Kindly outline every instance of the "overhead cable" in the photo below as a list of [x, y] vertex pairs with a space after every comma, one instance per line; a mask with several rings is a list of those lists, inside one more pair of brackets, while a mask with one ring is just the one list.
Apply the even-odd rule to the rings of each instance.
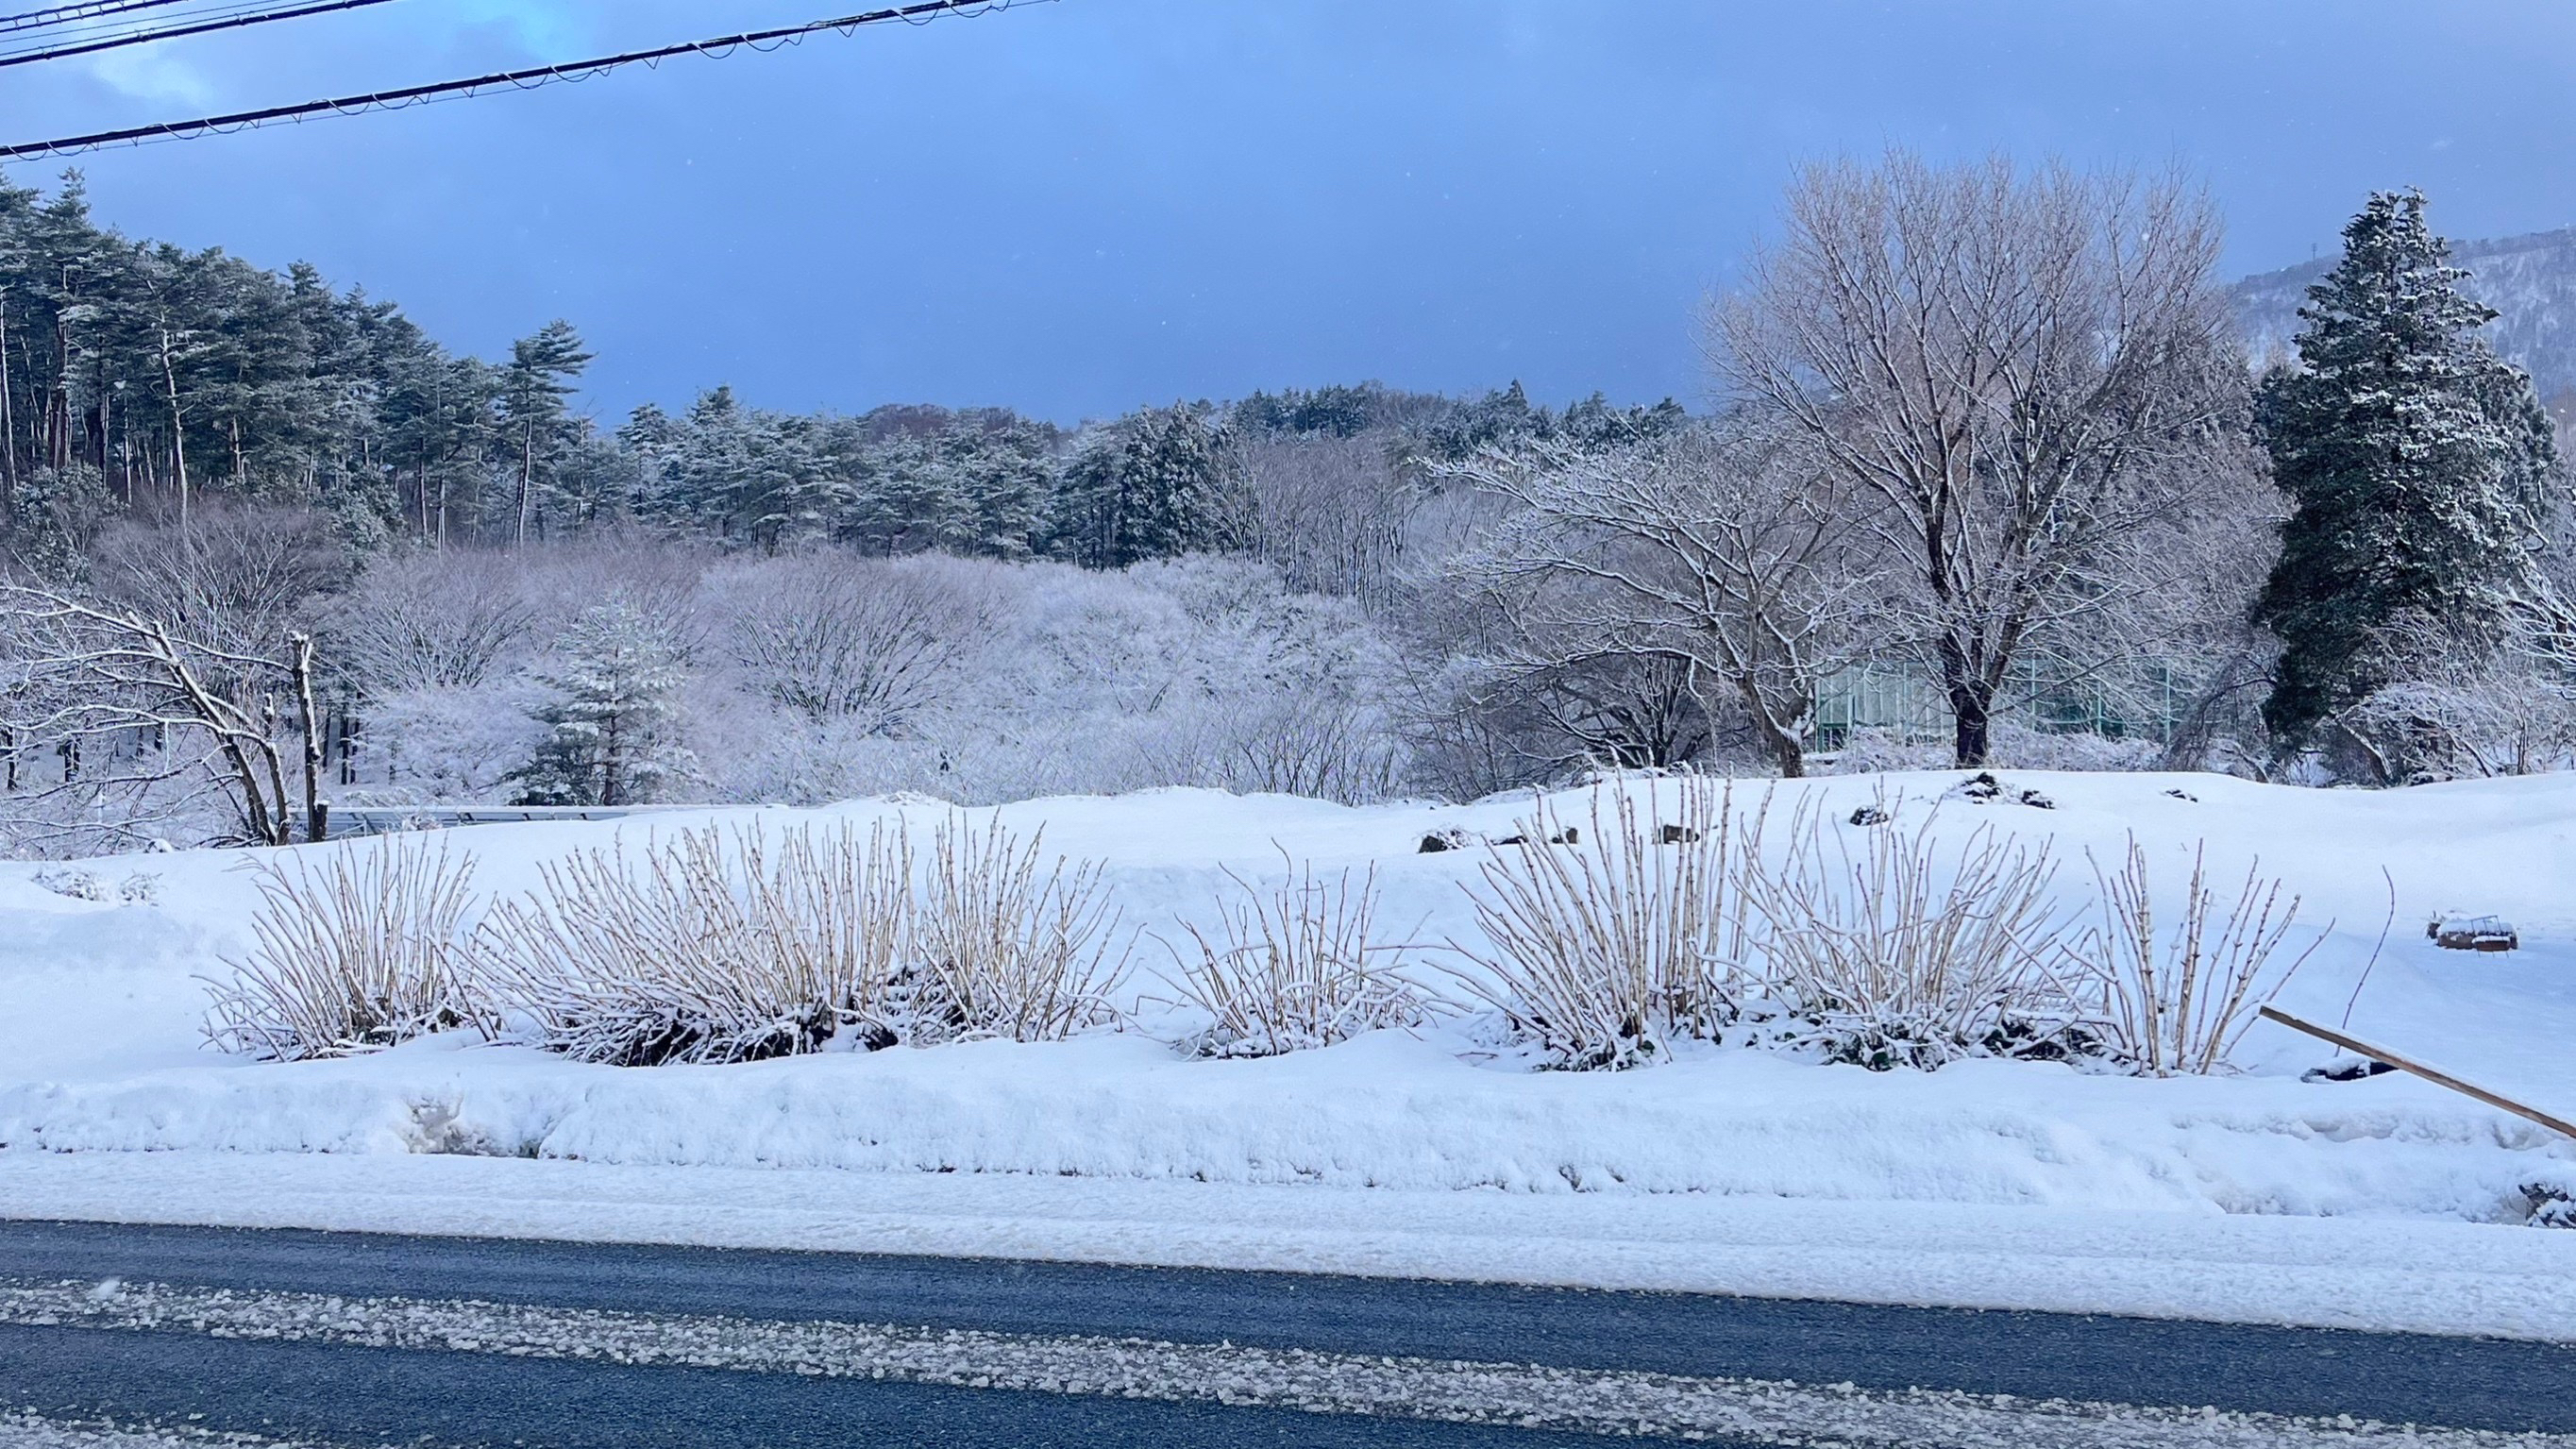
[[124, 47], [378, 5], [388, 0], [319, 0], [293, 8], [239, 12], [177, 25], [145, 27], [97, 38], [47, 45], [40, 48], [0, 54], [0, 68], [70, 58]]
[[533, 90], [549, 84], [584, 82], [637, 63], [656, 68], [661, 60], [690, 54], [721, 58], [741, 49], [765, 54], [827, 31], [849, 36], [860, 28], [894, 22], [923, 23], [948, 15], [973, 15], [1009, 9], [1033, 0], [918, 0], [914, 3], [793, 26], [741, 33], [579, 61], [188, 120], [119, 129], [0, 147], [0, 162], [77, 154], [107, 148], [228, 133], [318, 115], [350, 115], [467, 97], [497, 89]]
[[63, 4], [0, 17], [0, 33], [43, 28], [137, 11], [165, 8], [186, 0], [88, 0], [88, 3]]

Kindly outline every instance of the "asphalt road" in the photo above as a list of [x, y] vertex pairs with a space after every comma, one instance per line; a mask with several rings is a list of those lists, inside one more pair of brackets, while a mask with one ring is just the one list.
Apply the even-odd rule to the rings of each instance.
[[[2576, 1436], [2576, 1346], [2060, 1315], [1083, 1265], [265, 1231], [0, 1221], [0, 1408], [58, 1421], [156, 1422], [315, 1443], [572, 1446], [1525, 1445], [1600, 1443], [1599, 1434], [1716, 1426], [1720, 1442], [1784, 1442], [1786, 1423], [1852, 1434], [1851, 1442], [1992, 1444], [2294, 1442], [2265, 1415]], [[2146, 1438], [2085, 1440], [2032, 1405], [2060, 1399], [2146, 1408]], [[2207, 1409], [2249, 1418], [2236, 1439], [2192, 1437], [2231, 1419], [2154, 1412]], [[2012, 1396], [2008, 1410], [1959, 1396]], [[1958, 1391], [1932, 1403], [1909, 1390]]]

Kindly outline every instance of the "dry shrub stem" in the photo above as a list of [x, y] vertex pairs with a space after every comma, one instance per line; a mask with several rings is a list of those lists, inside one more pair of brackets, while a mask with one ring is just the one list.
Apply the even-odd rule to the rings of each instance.
[[2068, 923], [2051, 905], [2055, 867], [2045, 846], [2033, 848], [1983, 825], [1954, 844], [1936, 837], [1937, 808], [1909, 832], [1892, 823], [1846, 828], [1810, 804], [1794, 815], [1787, 848], [1776, 863], [1746, 855], [1737, 886], [1759, 927], [1764, 993], [1810, 1028], [1789, 1034], [1837, 1059], [1874, 1067], [1935, 1067], [1964, 1055], [2018, 1054], [2048, 1041], [2072, 1008], [2056, 971]]
[[2128, 868], [2113, 877], [2096, 867], [2100, 924], [2082, 931], [2081, 911], [2060, 907], [2052, 852], [1987, 825], [1945, 837], [1938, 807], [1901, 829], [1902, 801], [1884, 801], [1844, 823], [1807, 800], [1765, 851], [1770, 798], [1739, 816], [1729, 792], [1704, 780], [1595, 792], [1585, 844], [1542, 844], [1568, 835], [1543, 803], [1510, 844], [1493, 843], [1469, 894], [1485, 943], [1451, 947], [1476, 968], [1452, 972], [1464, 992], [1491, 1007], [1553, 1067], [1622, 1068], [1668, 1059], [1675, 1039], [1714, 1040], [1740, 1020], [1748, 1041], [1875, 1068], [1935, 1068], [1966, 1056], [2089, 1057], [2151, 1075], [2222, 1072], [2257, 1009], [2308, 954], [2273, 969], [2299, 903], [2254, 870], [2228, 909], [2208, 887], [2197, 855], [2185, 903], [2168, 939], [2150, 907], [2143, 853], [2131, 839]]
[[2179, 925], [2159, 943], [2145, 851], [2131, 834], [2123, 867], [2113, 873], [2092, 862], [2099, 889], [2100, 923], [2088, 933], [2080, 958], [2098, 1002], [2109, 1049], [2144, 1075], [2208, 1074], [2220, 1071], [2260, 1010], [2324, 941], [2324, 932], [2276, 973], [2270, 967], [2297, 918], [2299, 897], [2283, 898], [2283, 882], [2260, 875], [2259, 862], [2250, 865], [2233, 905], [2220, 917], [2217, 897], [2206, 881], [2205, 843], [2195, 847]]
[[1558, 1066], [1573, 1069], [1622, 1068], [1664, 1060], [1674, 1037], [1711, 1037], [1733, 1018], [1736, 1002], [1729, 985], [1747, 937], [1744, 913], [1731, 887], [1734, 852], [1757, 848], [1762, 815], [1738, 822], [1730, 788], [1687, 777], [1648, 785], [1642, 813], [1633, 791], [1613, 787], [1608, 819], [1598, 790], [1591, 801], [1589, 828], [1568, 845], [1564, 828], [1543, 800], [1511, 844], [1491, 843], [1480, 871], [1483, 889], [1466, 887], [1486, 948], [1451, 946], [1478, 970], [1452, 972], [1462, 989], [1495, 1009]]
[[244, 861], [260, 901], [251, 925], [257, 945], [226, 980], [209, 980], [212, 998], [205, 1031], [218, 1048], [276, 1061], [336, 1057], [385, 1047], [468, 1020], [470, 857], [450, 857], [445, 843], [396, 837], [361, 848], [258, 857]]
[[1292, 865], [1287, 881], [1266, 893], [1230, 870], [1225, 873], [1236, 889], [1215, 940], [1194, 923], [1183, 922], [1190, 951], [1165, 941], [1181, 974], [1169, 984], [1214, 1019], [1208, 1030], [1188, 1045], [1196, 1055], [1217, 1057], [1260, 1057], [1325, 1046], [1371, 1030], [1418, 1026], [1433, 1007], [1425, 993], [1396, 969], [1376, 967], [1370, 959], [1401, 949], [1373, 942], [1378, 900], [1374, 866], [1354, 885], [1350, 871], [1320, 882], [1309, 865]]
[[1043, 830], [1022, 839], [997, 822], [980, 832], [961, 816], [951, 816], [935, 832], [932, 868], [920, 921], [923, 974], [915, 985], [910, 1017], [921, 1040], [1001, 1037], [1021, 1041], [1058, 1040], [1117, 1018], [1109, 997], [1126, 973], [1130, 949], [1114, 947], [1120, 919], [1109, 898], [1099, 863], [1042, 857]]
[[491, 997], [530, 1024], [536, 1044], [585, 1060], [627, 1065], [751, 1060], [817, 1049], [845, 1025], [881, 1031], [886, 985], [911, 951], [913, 924], [911, 849], [900, 827], [859, 830], [844, 824], [788, 829], [773, 839], [765, 829], [709, 826], [651, 838], [631, 861], [624, 841], [541, 867], [541, 888], [493, 909], [478, 941], [482, 979]]
[[[1764, 850], [1771, 799], [1738, 813], [1729, 785], [1688, 778], [1595, 790], [1586, 830], [1569, 830], [1543, 799], [1510, 840], [1492, 842], [1466, 892], [1483, 939], [1449, 975], [1557, 1068], [1621, 1068], [1667, 1060], [1677, 1039], [1713, 1040], [1742, 1020], [1751, 1040], [1874, 1067], [1936, 1067], [1962, 1056], [2094, 1053], [2146, 1076], [2221, 1072], [2258, 1011], [2325, 938], [2278, 965], [2300, 903], [2255, 866], [2224, 910], [2197, 849], [2178, 917], [2160, 924], [2136, 837], [2117, 872], [2094, 862], [2097, 920], [2079, 936], [2054, 903], [2051, 855], [1985, 825], [1953, 840], [1936, 836], [1937, 809], [1903, 830], [1893, 801], [1844, 823], [1802, 803], [1777, 851]], [[1111, 999], [1130, 962], [1100, 865], [1045, 854], [1042, 837], [952, 815], [938, 826], [925, 871], [903, 826], [701, 827], [541, 866], [539, 887], [470, 922], [472, 862], [439, 840], [393, 838], [361, 848], [254, 860], [256, 948], [214, 990], [206, 1031], [221, 1048], [279, 1060], [347, 1055], [468, 1022], [498, 1034], [507, 1019], [537, 1045], [585, 1060], [630, 1065], [740, 1061], [816, 1050], [846, 1031], [867, 1047], [981, 1038], [1055, 1040], [1120, 1019]], [[1191, 1048], [1209, 1056], [1269, 1056], [1417, 1023], [1451, 1003], [1374, 959], [1400, 949], [1376, 941], [1377, 878], [1294, 866], [1275, 889], [1236, 876], [1218, 928], [1185, 924], [1175, 989], [1214, 1020]]]

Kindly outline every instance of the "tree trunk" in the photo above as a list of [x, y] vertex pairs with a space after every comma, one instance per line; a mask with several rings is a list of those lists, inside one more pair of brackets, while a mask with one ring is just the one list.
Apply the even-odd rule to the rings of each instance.
[[318, 843], [326, 838], [328, 803], [319, 793], [319, 779], [323, 758], [323, 736], [319, 730], [312, 686], [313, 639], [309, 634], [297, 633], [289, 635], [292, 680], [297, 696], [302, 744], [303, 791], [306, 813], [306, 840]]
[[70, 408], [68, 386], [70, 344], [67, 325], [58, 309], [56, 320], [56, 354], [52, 381], [46, 393], [43, 423], [45, 464], [58, 474], [68, 468], [70, 463]]
[[[1805, 777], [1804, 736], [1798, 730], [1778, 723], [1776, 712], [1763, 697], [1754, 680], [1747, 676], [1738, 679], [1738, 693], [1763, 744], [1772, 753], [1782, 779], [1796, 779]], [[1810, 700], [1803, 718], [1813, 719], [1813, 706]]]
[[623, 805], [622, 754], [618, 715], [611, 713], [603, 722], [601, 737], [602, 780], [598, 804], [605, 806]]
[[1786, 779], [1801, 779], [1806, 774], [1802, 741], [1785, 731], [1768, 730], [1769, 740], [1781, 778]]
[[533, 504], [533, 443], [534, 425], [531, 421], [523, 430], [523, 458], [518, 491], [516, 529], [516, 545], [522, 548], [527, 544]]
[[95, 465], [103, 481], [109, 470], [109, 449], [113, 433], [113, 401], [115, 392], [110, 375], [109, 359], [103, 349], [98, 355], [98, 365], [94, 384], [98, 399], [95, 411]]
[[1991, 693], [1973, 684], [1952, 693], [1951, 702], [1954, 715], [1954, 739], [1955, 763], [1962, 768], [1981, 768], [1987, 764], [1991, 753]]
[[1998, 686], [1972, 664], [1969, 652], [1955, 637], [1942, 637], [1936, 645], [1943, 695], [1954, 717], [1954, 756], [1957, 767], [1981, 768], [1987, 764], [1991, 750], [1991, 714]]
[[0, 288], [0, 485], [5, 485], [6, 495], [0, 497], [0, 520], [14, 521], [17, 481], [13, 408], [7, 347], [6, 290]]
[[1995, 692], [1994, 688], [1972, 674], [1945, 680], [1945, 693], [1954, 717], [1954, 741], [1955, 763], [1962, 768], [1981, 768], [1987, 764], [1991, 753], [1992, 704]]
[[179, 523], [184, 547], [190, 516], [189, 488], [184, 451], [184, 428], [172, 354], [174, 340], [165, 325], [160, 331], [160, 356], [165, 376], [165, 385], [172, 429], [172, 457], [174, 486], [178, 503]]

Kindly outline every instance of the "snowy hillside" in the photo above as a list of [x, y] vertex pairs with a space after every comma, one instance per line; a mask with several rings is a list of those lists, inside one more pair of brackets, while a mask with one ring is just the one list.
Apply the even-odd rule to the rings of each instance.
[[[256, 1063], [203, 1045], [208, 981], [249, 950], [255, 897], [227, 852], [93, 862], [103, 901], [62, 894], [91, 882], [0, 865], [0, 1156], [207, 1149], [238, 1153], [466, 1153], [606, 1163], [1012, 1174], [1556, 1194], [1747, 1194], [1778, 1198], [2523, 1222], [2534, 1215], [2533, 1186], [2576, 1186], [2576, 1142], [2406, 1076], [2303, 1082], [2331, 1050], [2266, 1023], [2245, 1038], [2241, 1072], [2160, 1080], [2049, 1061], [1965, 1059], [1931, 1072], [1822, 1065], [1813, 1054], [1683, 1042], [1670, 1062], [1622, 1072], [1549, 1071], [1487, 1011], [1252, 1061], [1196, 1058], [1177, 1047], [1206, 1023], [1171, 1002], [1181, 920], [1214, 932], [1227, 893], [1284, 879], [1287, 859], [1319, 872], [1377, 868], [1379, 928], [1426, 986], [1456, 995], [1463, 955], [1484, 946], [1467, 888], [1487, 889], [1485, 847], [1421, 853], [1426, 833], [1511, 834], [1532, 802], [1348, 808], [1287, 797], [1175, 791], [1004, 806], [1002, 822], [1045, 829], [1046, 850], [1103, 862], [1124, 939], [1141, 929], [1114, 1020], [1061, 1041], [967, 1041], [866, 1052], [842, 1038], [818, 1054], [730, 1065], [596, 1066], [458, 1029], [347, 1060]], [[2548, 777], [2368, 793], [2285, 789], [2208, 776], [2011, 775], [2003, 798], [1935, 800], [1959, 775], [1824, 780], [1783, 787], [1773, 826], [1804, 800], [1823, 829], [1860, 836], [1923, 822], [1951, 842], [1988, 828], [2054, 844], [2063, 903], [2095, 891], [2084, 851], [2110, 861], [2133, 830], [2168, 894], [2201, 841], [2224, 899], [2253, 859], [2302, 897], [2292, 948], [2333, 927], [2279, 999], [2313, 1016], [2340, 1017], [2396, 900], [2395, 924], [2351, 1015], [2354, 1031], [2566, 1114], [2576, 1109], [2565, 1044], [2576, 1039], [2576, 914], [2563, 889], [2576, 867], [2576, 778]], [[539, 864], [614, 838], [611, 824], [546, 824], [451, 831], [487, 896], [535, 886]], [[2496, 913], [2520, 928], [2522, 949], [2505, 955], [2435, 950], [2422, 923], [2436, 911]], [[812, 819], [939, 818], [945, 806], [860, 803], [821, 812], [733, 811], [770, 829]], [[1556, 819], [1595, 823], [1597, 802], [1580, 790], [1552, 800]], [[1888, 825], [1849, 824], [1864, 809], [1893, 808]]]
[[[2473, 274], [2463, 289], [2502, 314], [2486, 331], [2500, 354], [2531, 372], [2544, 400], [2576, 386], [2576, 227], [2507, 238], [2454, 242], [2453, 261]], [[2253, 355], [2258, 359], [2291, 352], [2306, 288], [2324, 275], [2335, 259], [2327, 255], [2306, 263], [2241, 279], [2229, 291]]]

